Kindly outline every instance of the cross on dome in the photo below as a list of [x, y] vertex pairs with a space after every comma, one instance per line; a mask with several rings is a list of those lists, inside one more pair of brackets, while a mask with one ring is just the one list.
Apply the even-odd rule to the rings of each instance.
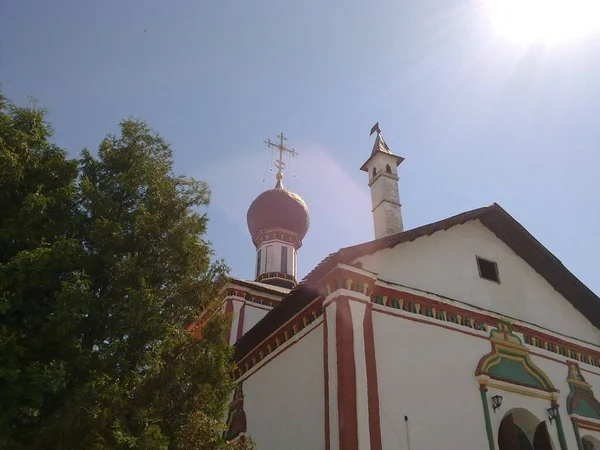
[[282, 132], [276, 137], [279, 139], [279, 143], [275, 143], [268, 139], [265, 142], [269, 148], [275, 147], [279, 152], [279, 157], [275, 160], [274, 164], [278, 171], [276, 175], [277, 181], [276, 188], [283, 188], [282, 181], [283, 175], [282, 171], [286, 168], [286, 164], [284, 163], [283, 158], [284, 153], [288, 153], [292, 157], [299, 155], [295, 150], [285, 147], [284, 142], [288, 140]]

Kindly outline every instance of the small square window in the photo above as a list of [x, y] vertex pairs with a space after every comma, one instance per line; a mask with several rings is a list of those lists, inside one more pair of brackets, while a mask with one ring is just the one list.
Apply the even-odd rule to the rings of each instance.
[[481, 278], [496, 282], [496, 283], [500, 283], [497, 263], [492, 261], [487, 260], [479, 257], [476, 257], [479, 273]]

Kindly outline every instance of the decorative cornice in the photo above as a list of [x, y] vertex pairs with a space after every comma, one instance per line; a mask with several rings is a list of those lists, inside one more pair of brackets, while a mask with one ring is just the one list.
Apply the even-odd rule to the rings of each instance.
[[268, 229], [262, 230], [255, 235], [252, 239], [255, 246], [257, 248], [265, 242], [276, 240], [284, 242], [290, 244], [298, 249], [302, 246], [302, 242], [299, 235], [297, 233], [281, 228], [272, 228]]
[[[384, 306], [434, 318], [441, 321], [453, 323], [477, 330], [487, 331], [490, 327], [495, 327], [499, 321], [507, 320], [500, 316], [496, 316], [489, 312], [477, 312], [467, 308], [404, 291], [383, 286], [375, 274], [364, 270], [343, 264], [338, 264], [335, 269], [329, 272], [317, 285], [325, 295], [331, 292], [337, 288], [351, 286], [351, 290], [362, 292], [365, 288], [367, 295], [371, 296], [373, 302]], [[517, 332], [522, 333], [524, 343], [600, 368], [600, 351], [579, 345], [521, 324], [512, 323], [512, 329]]]
[[588, 430], [596, 431], [600, 431], [600, 421], [596, 420], [591, 420], [587, 417], [583, 417], [573, 414], [571, 417], [572, 422], [576, 424], [580, 428]]
[[267, 306], [272, 308], [280, 303], [280, 301], [270, 298], [251, 294], [248, 292], [239, 288], [234, 287], [226, 288], [226, 297], [235, 297], [243, 299], [247, 302], [255, 303], [261, 305]]
[[542, 333], [531, 330], [524, 329], [520, 326], [514, 326], [515, 330], [522, 331], [525, 343], [547, 351], [555, 353], [596, 367], [600, 367], [600, 352], [570, 343]]
[[264, 282], [264, 280], [278, 279], [287, 281], [291, 282], [295, 287], [297, 283], [296, 279], [293, 275], [280, 272], [266, 272], [258, 276], [256, 280], [258, 282]]
[[550, 392], [532, 388], [521, 383], [508, 380], [491, 379], [488, 375], [483, 374], [476, 376], [476, 378], [480, 386], [480, 391], [483, 390], [487, 391], [490, 388], [518, 394], [550, 401], [555, 401], [558, 396], [558, 391]]

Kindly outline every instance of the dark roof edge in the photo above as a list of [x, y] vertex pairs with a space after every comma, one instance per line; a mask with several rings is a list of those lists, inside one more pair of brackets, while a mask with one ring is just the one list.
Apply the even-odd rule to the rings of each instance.
[[283, 298], [279, 304], [270, 311], [255, 325], [235, 343], [234, 357], [235, 361], [239, 361], [280, 327], [297, 313], [319, 296], [318, 291], [313, 287], [303, 286], [299, 285]]
[[259, 290], [257, 291], [263, 290], [268, 293], [283, 297], [290, 293], [284, 293], [274, 289], [272, 289], [266, 286], [258, 286], [253, 283], [258, 283], [260, 282], [248, 282], [248, 280], [244, 280], [239, 278], [231, 277], [229, 279], [231, 283], [238, 284], [252, 289]]

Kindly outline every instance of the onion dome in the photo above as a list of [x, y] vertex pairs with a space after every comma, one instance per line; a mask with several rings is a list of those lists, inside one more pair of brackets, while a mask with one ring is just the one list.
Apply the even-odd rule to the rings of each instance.
[[299, 235], [300, 241], [304, 238], [309, 228], [310, 217], [308, 208], [306, 204], [300, 196], [283, 188], [278, 176], [278, 182], [275, 188], [262, 193], [256, 198], [248, 209], [247, 218], [247, 222], [250, 233], [253, 239], [260, 231], [273, 228], [281, 228], [295, 233]]

